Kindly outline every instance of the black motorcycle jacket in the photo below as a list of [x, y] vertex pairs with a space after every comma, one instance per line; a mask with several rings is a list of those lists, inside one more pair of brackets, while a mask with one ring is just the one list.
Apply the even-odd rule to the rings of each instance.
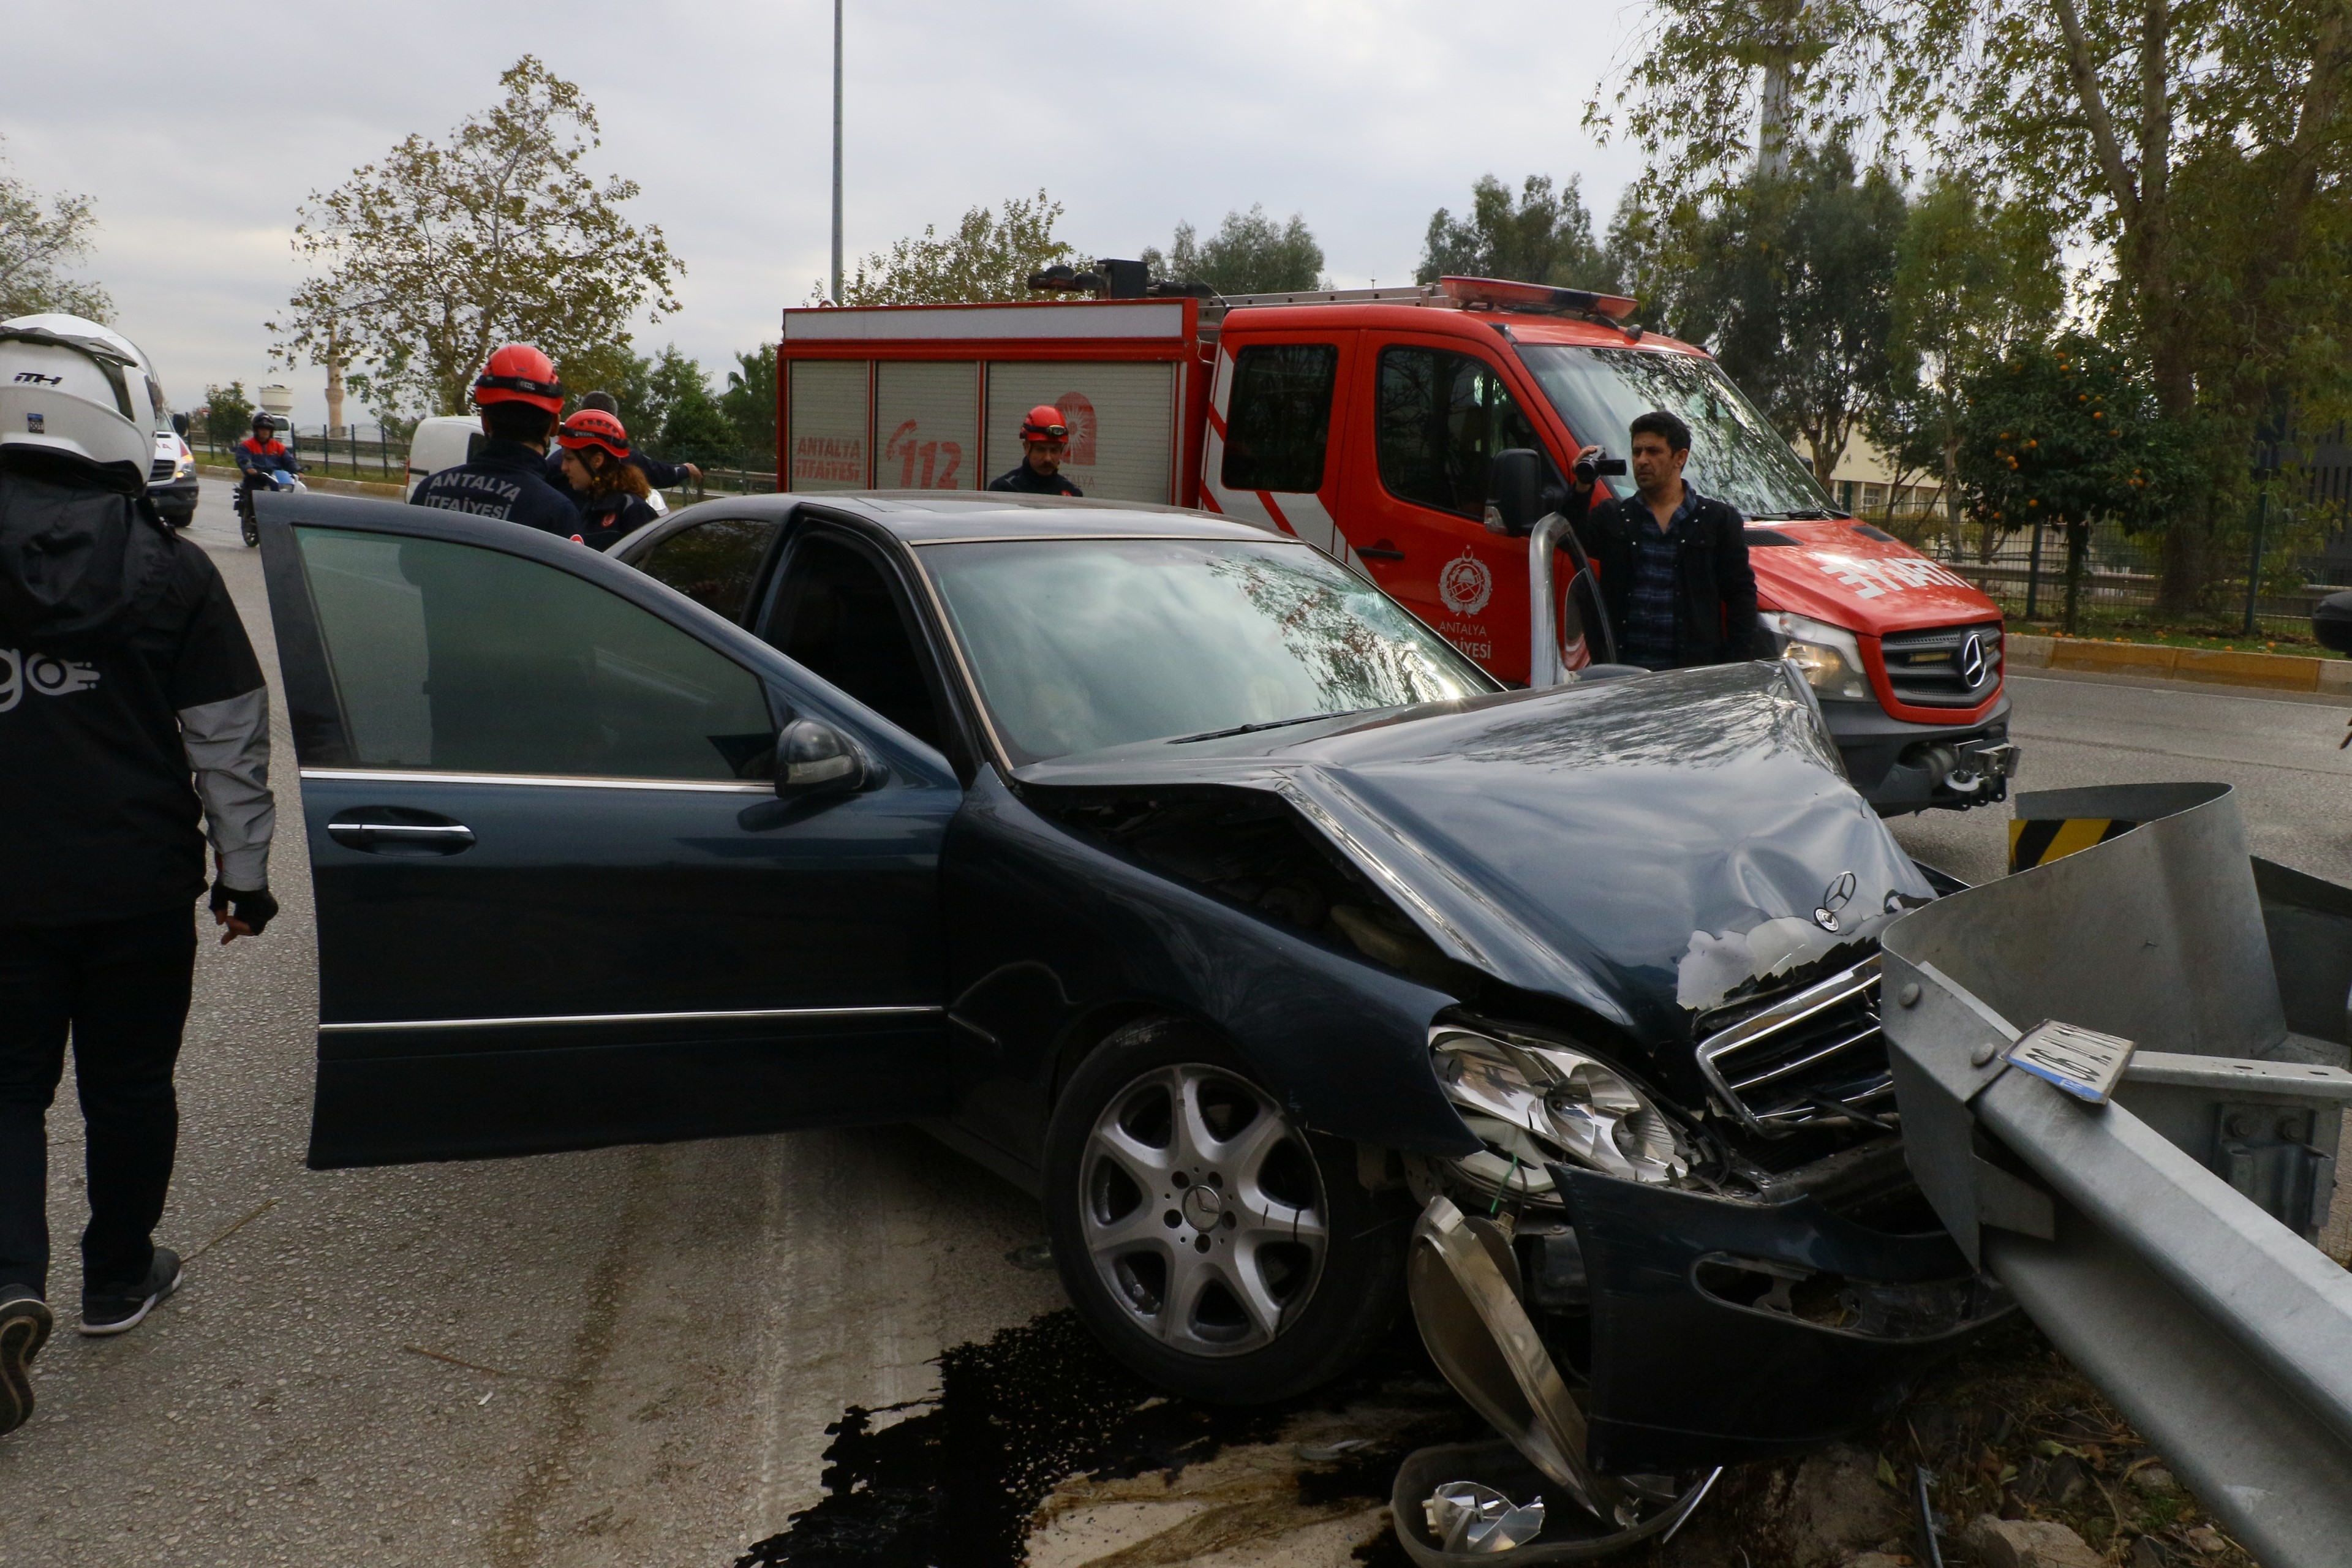
[[242, 623], [209, 556], [164, 524], [142, 489], [133, 495], [88, 464], [11, 456], [0, 465], [0, 851], [12, 869], [12, 901], [43, 924], [113, 921], [187, 905], [206, 889], [206, 831], [226, 887], [251, 892], [265, 889], [275, 806], [268, 783], [269, 743], [267, 685]]

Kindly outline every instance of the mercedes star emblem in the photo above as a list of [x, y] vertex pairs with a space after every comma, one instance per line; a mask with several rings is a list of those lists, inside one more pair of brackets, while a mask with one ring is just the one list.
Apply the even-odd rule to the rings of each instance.
[[1856, 886], [1855, 874], [1850, 870], [1842, 873], [1824, 889], [1821, 904], [1812, 913], [1813, 921], [1827, 932], [1837, 933], [1842, 929], [1837, 911], [1843, 909], [1853, 897]]
[[1982, 684], [1988, 674], [1988, 663], [1981, 634], [1970, 633], [1961, 647], [1959, 658], [1959, 672], [1966, 686], [1971, 689]]

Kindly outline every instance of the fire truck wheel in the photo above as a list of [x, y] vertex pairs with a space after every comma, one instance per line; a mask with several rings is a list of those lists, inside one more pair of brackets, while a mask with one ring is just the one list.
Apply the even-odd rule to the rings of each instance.
[[1213, 1031], [1163, 1017], [1129, 1024], [1104, 1041], [1072, 1074], [1046, 1131], [1046, 1194], [1052, 1246], [1065, 1287], [1078, 1310], [1112, 1352], [1148, 1381], [1179, 1394], [1218, 1404], [1255, 1404], [1279, 1399], [1328, 1382], [1365, 1353], [1387, 1331], [1402, 1298], [1410, 1215], [1382, 1204], [1359, 1183], [1352, 1144], [1299, 1130]]

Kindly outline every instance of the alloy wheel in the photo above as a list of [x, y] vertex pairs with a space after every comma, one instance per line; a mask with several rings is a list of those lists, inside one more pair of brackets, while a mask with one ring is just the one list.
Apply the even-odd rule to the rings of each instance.
[[1328, 1208], [1315, 1161], [1280, 1109], [1256, 1087], [1228, 1071], [1198, 1063], [1179, 1063], [1142, 1074], [1112, 1097], [1089, 1132], [1080, 1173], [1081, 1228], [1090, 1260], [1113, 1299], [1140, 1330], [1179, 1352], [1209, 1357], [1234, 1356], [1265, 1347], [1296, 1321], [1316, 1288], [1328, 1247]]

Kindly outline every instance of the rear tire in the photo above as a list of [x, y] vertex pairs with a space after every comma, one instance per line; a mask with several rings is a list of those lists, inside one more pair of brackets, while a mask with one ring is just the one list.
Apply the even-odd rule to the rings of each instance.
[[1078, 1066], [1055, 1108], [1046, 1135], [1045, 1187], [1049, 1234], [1064, 1285], [1081, 1316], [1114, 1355], [1146, 1380], [1176, 1394], [1221, 1405], [1277, 1401], [1331, 1380], [1361, 1357], [1384, 1336], [1402, 1300], [1410, 1216], [1360, 1184], [1352, 1143], [1300, 1131], [1213, 1031], [1178, 1019], [1139, 1020], [1112, 1035]]
[[257, 521], [249, 493], [240, 495], [236, 510], [237, 514], [243, 542], [247, 547], [258, 546]]

